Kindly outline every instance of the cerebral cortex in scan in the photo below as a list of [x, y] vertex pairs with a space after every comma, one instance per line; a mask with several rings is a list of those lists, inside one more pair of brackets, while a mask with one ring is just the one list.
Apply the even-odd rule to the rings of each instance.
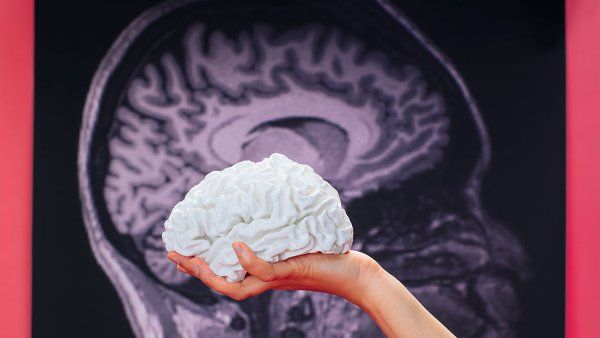
[[276, 35], [267, 26], [257, 26], [232, 40], [219, 31], [207, 32], [200, 23], [189, 27], [182, 42], [184, 54], [181, 58], [167, 51], [152, 62], [143, 65], [127, 91], [127, 97], [118, 108], [115, 127], [109, 143], [111, 157], [105, 190], [109, 211], [120, 233], [135, 236], [152, 234], [143, 246], [150, 268], [164, 281], [173, 282], [182, 277], [154, 260], [165, 263], [161, 246], [155, 235], [173, 206], [191, 186], [196, 184], [210, 171], [224, 168], [242, 160], [259, 160], [276, 152], [286, 153], [293, 159], [310, 165], [326, 179], [340, 189], [347, 200], [384, 185], [400, 181], [434, 164], [439, 158], [447, 136], [443, 100], [439, 94], [429, 91], [418, 69], [411, 65], [391, 65], [381, 53], [366, 50], [360, 41], [335, 29], [314, 25]]
[[300, 291], [272, 291], [238, 303], [206, 288], [202, 283], [176, 271], [166, 257], [161, 235], [172, 207], [210, 172], [223, 169], [243, 160], [259, 161], [275, 152], [310, 166], [337, 190], [355, 229], [353, 249], [372, 255], [388, 272], [399, 278], [426, 307], [459, 337], [513, 337], [520, 308], [516, 288], [527, 273], [519, 243], [503, 225], [488, 218], [479, 198], [480, 185], [490, 159], [488, 134], [475, 104], [457, 70], [401, 13], [383, 0], [377, 1], [212, 1], [167, 1], [145, 12], [121, 34], [101, 64], [92, 83], [83, 116], [79, 154], [80, 188], [86, 227], [95, 256], [117, 290], [136, 336], [201, 337], [368, 337], [383, 336], [368, 315], [345, 300], [329, 295]]

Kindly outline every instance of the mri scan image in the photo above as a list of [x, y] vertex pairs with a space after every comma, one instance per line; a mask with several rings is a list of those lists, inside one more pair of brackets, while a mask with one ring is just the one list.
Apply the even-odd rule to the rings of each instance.
[[121, 33], [97, 68], [84, 108], [79, 147], [79, 184], [85, 223], [92, 251], [120, 297], [135, 335], [142, 337], [375, 337], [384, 336], [365, 312], [342, 298], [308, 291], [271, 291], [239, 303], [212, 291], [197, 280], [178, 272], [168, 260], [161, 237], [165, 222], [174, 205], [211, 171], [222, 169], [242, 160], [258, 161], [278, 152], [297, 162], [309, 165], [338, 191], [355, 231], [353, 249], [367, 253], [407, 286], [420, 301], [458, 337], [512, 337], [519, 317], [518, 285], [527, 275], [526, 258], [517, 239], [501, 224], [488, 217], [480, 199], [480, 186], [491, 158], [490, 143], [485, 124], [464, 80], [443, 53], [397, 8], [386, 1], [305, 1], [232, 1], [201, 0], [195, 1], [166, 1], [142, 13]]

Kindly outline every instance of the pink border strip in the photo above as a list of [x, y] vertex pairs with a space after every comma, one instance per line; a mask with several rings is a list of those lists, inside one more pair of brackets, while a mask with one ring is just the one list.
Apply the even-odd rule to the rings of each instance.
[[[600, 337], [600, 321], [596, 318], [600, 308], [600, 243], [596, 242], [600, 237], [600, 183], [600, 0], [567, 0], [566, 8], [567, 62], [567, 261], [566, 335], [570, 338], [581, 337]], [[2, 218], [0, 225], [0, 299], [2, 303], [0, 310], [0, 337], [30, 337], [31, 263], [31, 210], [33, 119], [33, 0], [0, 0], [0, 101], [0, 153], [4, 162], [0, 165], [0, 214]]]
[[600, 0], [566, 0], [567, 80], [567, 234], [566, 299], [566, 334], [568, 338], [585, 337], [600, 337], [600, 321], [597, 316], [600, 311], [600, 234]]
[[30, 336], [31, 308], [31, 235], [33, 124], [33, 81], [34, 9], [33, 0], [0, 0], [0, 229], [0, 337], [12, 337], [17, 338]]

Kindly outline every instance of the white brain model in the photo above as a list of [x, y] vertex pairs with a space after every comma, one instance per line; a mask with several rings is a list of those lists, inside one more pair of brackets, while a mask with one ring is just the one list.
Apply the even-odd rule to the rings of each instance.
[[167, 251], [175, 251], [183, 255], [204, 258], [214, 272], [232, 282], [242, 280], [247, 273], [241, 266], [231, 246], [234, 241], [244, 241], [261, 258], [270, 262], [276, 262], [307, 253], [320, 252], [334, 254], [345, 253], [351, 248], [353, 237], [353, 227], [343, 208], [337, 191], [310, 167], [295, 162], [280, 154], [274, 154], [259, 162], [243, 161], [223, 170], [211, 172], [197, 185], [190, 189], [183, 200], [176, 204], [165, 224], [165, 230], [162, 235]]

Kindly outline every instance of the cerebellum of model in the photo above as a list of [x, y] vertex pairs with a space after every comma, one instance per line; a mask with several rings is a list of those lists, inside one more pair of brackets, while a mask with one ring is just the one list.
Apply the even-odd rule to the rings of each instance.
[[203, 258], [217, 275], [224, 276], [231, 282], [243, 280], [246, 273], [240, 264], [231, 246], [234, 241], [244, 241], [261, 258], [269, 262], [276, 262], [307, 253], [343, 254], [352, 246], [353, 234], [352, 225], [342, 205], [337, 191], [310, 167], [295, 162], [280, 154], [274, 154], [259, 162], [243, 161], [223, 170], [211, 172], [197, 185], [190, 189], [183, 200], [176, 204], [165, 224], [165, 230], [162, 235], [167, 251], [175, 251], [183, 255]]

